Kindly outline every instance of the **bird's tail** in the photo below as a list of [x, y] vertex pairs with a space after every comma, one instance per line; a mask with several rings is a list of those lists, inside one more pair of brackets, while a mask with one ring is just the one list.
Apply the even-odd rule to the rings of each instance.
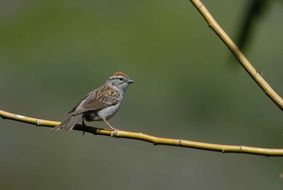
[[57, 131], [62, 129], [65, 130], [69, 131], [73, 129], [74, 128], [76, 124], [79, 119], [79, 115], [73, 115], [71, 112], [66, 119], [62, 123], [55, 127], [50, 130], [53, 131]]

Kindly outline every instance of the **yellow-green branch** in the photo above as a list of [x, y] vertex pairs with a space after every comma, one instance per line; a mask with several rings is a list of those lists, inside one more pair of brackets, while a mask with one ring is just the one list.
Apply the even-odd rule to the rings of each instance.
[[192, 3], [203, 17], [205, 19], [209, 26], [218, 36], [230, 50], [243, 67], [252, 78], [265, 93], [281, 110], [282, 112], [283, 108], [283, 99], [272, 88], [265, 80], [262, 76], [253, 66], [248, 60], [238, 47], [226, 33], [217, 22], [207, 9], [200, 0], [190, 0]]
[[[194, 141], [178, 139], [156, 137], [154, 136], [140, 133], [124, 131], [117, 131], [115, 132], [103, 129], [96, 128], [87, 126], [76, 125], [75, 130], [83, 131], [97, 135], [112, 136], [119, 138], [126, 138], [130, 139], [139, 140], [152, 143], [156, 145], [164, 145], [175, 146], [198, 149], [221, 152], [226, 153], [237, 153], [252, 154], [268, 156], [283, 156], [283, 149], [262, 148], [245, 146], [216, 144]], [[201, 2], [200, 0], [191, 0], [191, 1], [207, 22], [212, 29], [220, 38], [231, 51], [244, 68], [248, 73], [256, 82], [272, 101], [283, 111], [283, 100], [270, 86], [251, 64], [231, 39], [224, 31]], [[12, 113], [0, 110], [0, 116], [4, 119], [8, 119], [26, 123], [33, 124], [39, 126], [49, 127], [53, 127], [57, 126], [60, 122], [56, 121], [52, 121], [41, 119], [29, 117]]]
[[[214, 151], [225, 153], [234, 153], [253, 154], [267, 156], [283, 156], [283, 149], [279, 149], [263, 148], [244, 146], [234, 145], [229, 145], [208, 143], [188, 140], [167, 138], [158, 137], [141, 133], [125, 131], [115, 131], [115, 132], [103, 129], [96, 128], [88, 126], [76, 125], [75, 130], [87, 132], [96, 135], [110, 136], [120, 138], [124, 138], [138, 140], [152, 143], [155, 145], [163, 145], [183, 147], [190, 148]], [[4, 119], [8, 119], [35, 125], [40, 126], [49, 127], [53, 127], [57, 126], [60, 122], [56, 121], [52, 121], [41, 119], [29, 117], [8, 112], [0, 110], [0, 116]]]

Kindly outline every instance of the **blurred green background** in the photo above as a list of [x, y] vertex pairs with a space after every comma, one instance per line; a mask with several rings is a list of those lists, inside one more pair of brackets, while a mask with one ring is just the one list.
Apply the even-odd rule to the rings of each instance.
[[[189, 1], [156, 0], [152, 1], [109, 0], [103, 1], [77, 0], [1, 0], [0, 6], [0, 105], [3, 110], [34, 117], [62, 121], [68, 111], [86, 94], [103, 83], [109, 75], [118, 70], [127, 73], [136, 83], [129, 87], [122, 107], [111, 121], [114, 126], [120, 129], [141, 132], [164, 137], [179, 138], [216, 143], [278, 148], [283, 148], [283, 122], [282, 113], [264, 94], [242, 68], [238, 66], [228, 50], [210, 29]], [[39, 128], [27, 124], [0, 119], [0, 189], [122, 189], [126, 190], [137, 189], [210, 189], [225, 190], [252, 189], [250, 190], [283, 189], [283, 179], [279, 177], [283, 170], [283, 159], [279, 158], [237, 154], [224, 154], [199, 150], [153, 145], [138, 141], [97, 136], [75, 132], [50, 133], [48, 128]], [[283, 65], [282, 42], [283, 26], [282, 22], [283, 12], [280, 2], [274, 1], [269, 10], [254, 31], [249, 46], [248, 57], [278, 93], [283, 95], [282, 76]], [[205, 1], [206, 5], [226, 31], [235, 39], [246, 4], [246, 0], [234, 1]], [[98, 127], [106, 127], [102, 122], [94, 122], [90, 125]]]

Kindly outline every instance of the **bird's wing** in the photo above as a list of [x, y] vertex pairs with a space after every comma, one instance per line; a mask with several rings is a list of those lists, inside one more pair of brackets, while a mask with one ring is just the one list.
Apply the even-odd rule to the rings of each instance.
[[119, 100], [120, 95], [116, 90], [109, 86], [105, 85], [90, 93], [73, 109], [72, 113], [73, 115], [77, 115], [88, 111], [97, 111], [109, 106], [116, 104], [120, 101]]
[[69, 114], [76, 111], [77, 107], [90, 95], [85, 96], [83, 99], [79, 100], [81, 101], [79, 102], [68, 112]]

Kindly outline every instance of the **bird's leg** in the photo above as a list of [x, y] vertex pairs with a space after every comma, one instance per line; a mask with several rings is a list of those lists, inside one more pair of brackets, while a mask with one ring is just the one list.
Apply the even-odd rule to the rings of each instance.
[[102, 118], [103, 120], [108, 126], [111, 130], [115, 131], [120, 130], [115, 128], [106, 120], [107, 119]]
[[[83, 114], [82, 119], [82, 125], [84, 128], [85, 124], [85, 119]], [[85, 133], [85, 132], [83, 129], [83, 137]]]

